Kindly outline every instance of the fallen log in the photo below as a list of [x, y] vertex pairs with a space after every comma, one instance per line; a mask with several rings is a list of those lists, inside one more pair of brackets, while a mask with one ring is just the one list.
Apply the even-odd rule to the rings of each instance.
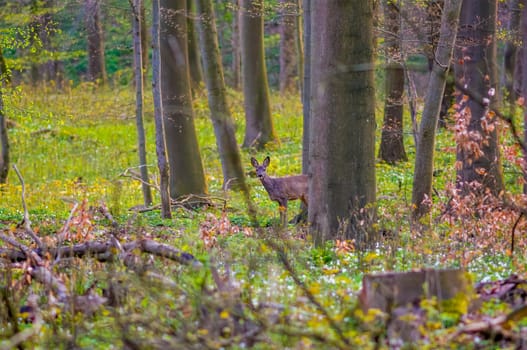
[[[101, 261], [107, 261], [112, 259], [116, 256], [112, 250], [115, 246], [111, 240], [101, 242], [97, 241], [86, 242], [69, 246], [63, 246], [58, 248], [50, 247], [43, 249], [35, 249], [30, 251], [41, 258], [43, 258], [48, 254], [52, 257], [68, 258], [75, 257], [81, 258], [85, 256], [93, 256], [97, 258]], [[143, 253], [152, 254], [156, 256], [172, 260], [185, 265], [189, 265], [200, 266], [201, 264], [192, 254], [181, 251], [171, 246], [148, 239], [142, 239], [122, 244], [122, 249], [127, 252], [137, 249]], [[18, 249], [0, 248], [0, 257], [11, 262], [17, 262], [26, 260], [26, 254], [22, 251]], [[0, 239], [5, 241], [9, 244], [13, 243], [12, 239], [6, 240], [6, 235], [0, 235]]]

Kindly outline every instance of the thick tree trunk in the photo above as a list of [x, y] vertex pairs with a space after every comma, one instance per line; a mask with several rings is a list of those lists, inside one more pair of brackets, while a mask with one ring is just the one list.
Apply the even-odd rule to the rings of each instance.
[[[239, 20], [240, 16], [239, 11], [235, 10], [233, 11], [231, 44], [232, 50], [232, 67], [231, 65], [232, 73], [232, 80], [230, 86], [236, 90], [240, 89], [241, 85], [241, 56], [240, 43]], [[239, 4], [239, 0], [233, 0], [233, 5], [236, 10]]]
[[164, 125], [168, 156], [170, 168], [170, 193], [173, 199], [188, 194], [203, 194], [207, 192], [203, 166], [194, 125], [194, 118], [191, 100], [190, 78], [188, 61], [187, 40], [186, 0], [161, 0], [160, 5], [161, 26], [160, 39], [161, 69], [162, 73], [161, 82]]
[[157, 162], [160, 175], [160, 184], [161, 218], [171, 218], [171, 207], [169, 191], [169, 165], [167, 157], [163, 116], [163, 111], [161, 89], [161, 73], [160, 50], [160, 0], [152, 0], [152, 15], [152, 70], [153, 78], [152, 85], [153, 91], [154, 111], [156, 142], [156, 148]]
[[376, 181], [375, 176], [375, 116], [373, 10], [373, 2], [366, 0], [338, 1], [313, 1], [311, 11], [317, 16], [312, 16], [312, 82], [311, 86], [313, 97], [310, 130], [317, 130], [310, 135], [310, 150], [309, 219], [316, 244], [321, 244], [328, 239], [354, 239], [359, 243], [363, 243], [369, 234], [374, 218], [374, 211], [365, 207], [375, 202]]
[[224, 181], [224, 188], [234, 187], [242, 190], [248, 193], [248, 189], [245, 181], [245, 177], [240, 154], [236, 140], [234, 123], [228, 106], [225, 85], [217, 35], [215, 19], [211, 0], [197, 0], [196, 5], [199, 21], [196, 23], [199, 31], [201, 53], [203, 58], [205, 82], [207, 87], [210, 112], [210, 116], [212, 120], [219, 154], [221, 159]]
[[448, 0], [445, 5], [441, 21], [441, 25], [439, 43], [437, 48], [428, 86], [426, 97], [417, 140], [417, 147], [414, 174], [412, 201], [414, 210], [413, 214], [415, 218], [420, 218], [430, 211], [432, 186], [434, 153], [436, 129], [447, 77], [456, 39], [460, 11], [463, 0]]
[[520, 4], [523, 0], [511, 0], [508, 5], [509, 17], [507, 27], [509, 37], [505, 44], [504, 51], [503, 68], [501, 74], [501, 85], [505, 91], [509, 109], [509, 115], [514, 116], [516, 109], [516, 100], [521, 89], [517, 88], [523, 84], [519, 84], [522, 75], [518, 73], [517, 65], [520, 51], [517, 42], [520, 42], [520, 22], [522, 9]]
[[149, 180], [146, 155], [146, 140], [143, 120], [144, 110], [143, 112], [144, 100], [144, 82], [142, 58], [143, 54], [142, 55], [141, 25], [143, 22], [141, 18], [141, 9], [143, 6], [143, 0], [134, 0], [132, 3], [133, 17], [132, 21], [133, 35], [133, 40], [135, 67], [136, 108], [136, 123], [140, 172], [142, 181], [142, 188], [144, 203], [145, 207], [152, 204], [152, 198], [151, 189], [149, 184]]
[[[493, 195], [499, 195], [504, 188], [498, 144], [498, 130], [497, 117], [492, 113], [488, 113], [489, 109], [470, 99], [466, 100], [461, 95], [458, 99], [458, 106], [459, 118], [456, 123], [457, 151], [457, 175], [456, 184], [463, 194], [473, 190], [468, 187], [475, 182], [481, 184], [482, 195], [488, 188]], [[488, 98], [493, 109], [499, 102], [498, 95], [496, 53], [496, 28], [497, 0], [465, 0], [462, 7], [458, 40], [459, 44], [456, 54], [455, 67], [456, 79], [468, 89]]]
[[296, 5], [296, 0], [280, 0], [280, 10], [282, 18], [280, 29], [280, 73], [279, 78], [280, 92], [281, 94], [294, 92], [296, 89], [297, 66], [295, 37], [296, 31], [296, 16], [298, 16], [298, 9]]
[[87, 79], [92, 82], [97, 81], [102, 84], [106, 83], [107, 78], [104, 55], [104, 48], [103, 33], [100, 18], [100, 0], [85, 0], [85, 23], [87, 32], [88, 50], [88, 66]]
[[197, 33], [195, 28], [196, 20], [195, 8], [194, 4], [194, 0], [187, 0], [187, 11], [188, 49], [189, 61], [191, 84], [192, 91], [196, 91], [203, 80], [203, 71], [201, 62], [200, 51], [198, 43]]
[[383, 4], [385, 27], [387, 34], [385, 37], [385, 47], [386, 63], [384, 120], [383, 124], [379, 155], [381, 159], [391, 164], [401, 161], [407, 161], [403, 138], [403, 108], [404, 76], [401, 53], [400, 22], [401, 20], [397, 6], [393, 1], [384, 0]]
[[241, 40], [242, 74], [245, 115], [246, 122], [243, 146], [247, 148], [251, 147], [260, 148], [266, 144], [272, 142], [277, 141], [271, 116], [269, 90], [264, 55], [263, 32], [263, 0], [240, 0], [240, 34]]

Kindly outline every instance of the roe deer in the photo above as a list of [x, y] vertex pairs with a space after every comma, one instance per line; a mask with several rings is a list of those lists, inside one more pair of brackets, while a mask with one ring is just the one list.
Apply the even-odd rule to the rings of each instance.
[[266, 169], [271, 161], [268, 155], [260, 165], [254, 157], [251, 157], [251, 163], [256, 170], [256, 174], [266, 190], [271, 200], [278, 202], [279, 206], [281, 221], [283, 225], [287, 224], [287, 204], [288, 200], [293, 200], [300, 199], [307, 207], [308, 203], [308, 178], [306, 175], [288, 176], [289, 177], [272, 178], [266, 173]]

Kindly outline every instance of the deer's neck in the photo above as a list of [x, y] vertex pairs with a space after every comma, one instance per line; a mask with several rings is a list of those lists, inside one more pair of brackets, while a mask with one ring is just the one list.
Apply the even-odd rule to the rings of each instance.
[[265, 175], [260, 179], [262, 184], [267, 191], [276, 187], [276, 183], [275, 179], [270, 177], [269, 175]]

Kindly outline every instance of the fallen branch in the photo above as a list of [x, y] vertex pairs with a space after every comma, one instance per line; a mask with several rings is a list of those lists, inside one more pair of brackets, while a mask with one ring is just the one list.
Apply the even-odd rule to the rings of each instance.
[[[48, 248], [44, 250], [31, 250], [15, 240], [3, 234], [0, 234], [0, 239], [21, 250], [24, 255], [15, 250], [9, 249], [0, 249], [0, 256], [13, 262], [25, 260], [28, 255], [34, 257], [40, 261], [47, 252], [53, 257], [69, 258], [74, 257], [81, 258], [85, 256], [94, 256], [101, 261], [111, 260], [115, 255], [111, 250], [116, 246], [111, 240], [103, 242], [87, 242], [70, 246], [63, 246], [56, 248]], [[148, 239], [143, 239], [122, 244], [122, 248], [124, 252], [129, 252], [135, 249], [139, 249], [143, 253], [152, 254], [156, 256], [169, 259], [185, 265], [192, 265], [199, 268], [202, 264], [191, 254], [179, 250], [171, 246]]]
[[25, 230], [31, 237], [35, 242], [40, 249], [44, 249], [44, 246], [42, 242], [38, 237], [31, 227], [31, 223], [27, 206], [25, 198], [25, 184], [23, 179], [16, 165], [17, 164], [13, 164], [13, 168], [19, 179], [21, 184], [22, 190], [22, 202], [23, 206], [24, 214], [23, 222]]
[[504, 337], [504, 338], [516, 340], [517, 336], [509, 329], [508, 322], [517, 322], [526, 317], [527, 317], [527, 305], [523, 305], [506, 315], [502, 315], [486, 320], [474, 322], [463, 326], [450, 337], [453, 339], [465, 333], [482, 333], [488, 336], [493, 335], [493, 336], [500, 335]]

